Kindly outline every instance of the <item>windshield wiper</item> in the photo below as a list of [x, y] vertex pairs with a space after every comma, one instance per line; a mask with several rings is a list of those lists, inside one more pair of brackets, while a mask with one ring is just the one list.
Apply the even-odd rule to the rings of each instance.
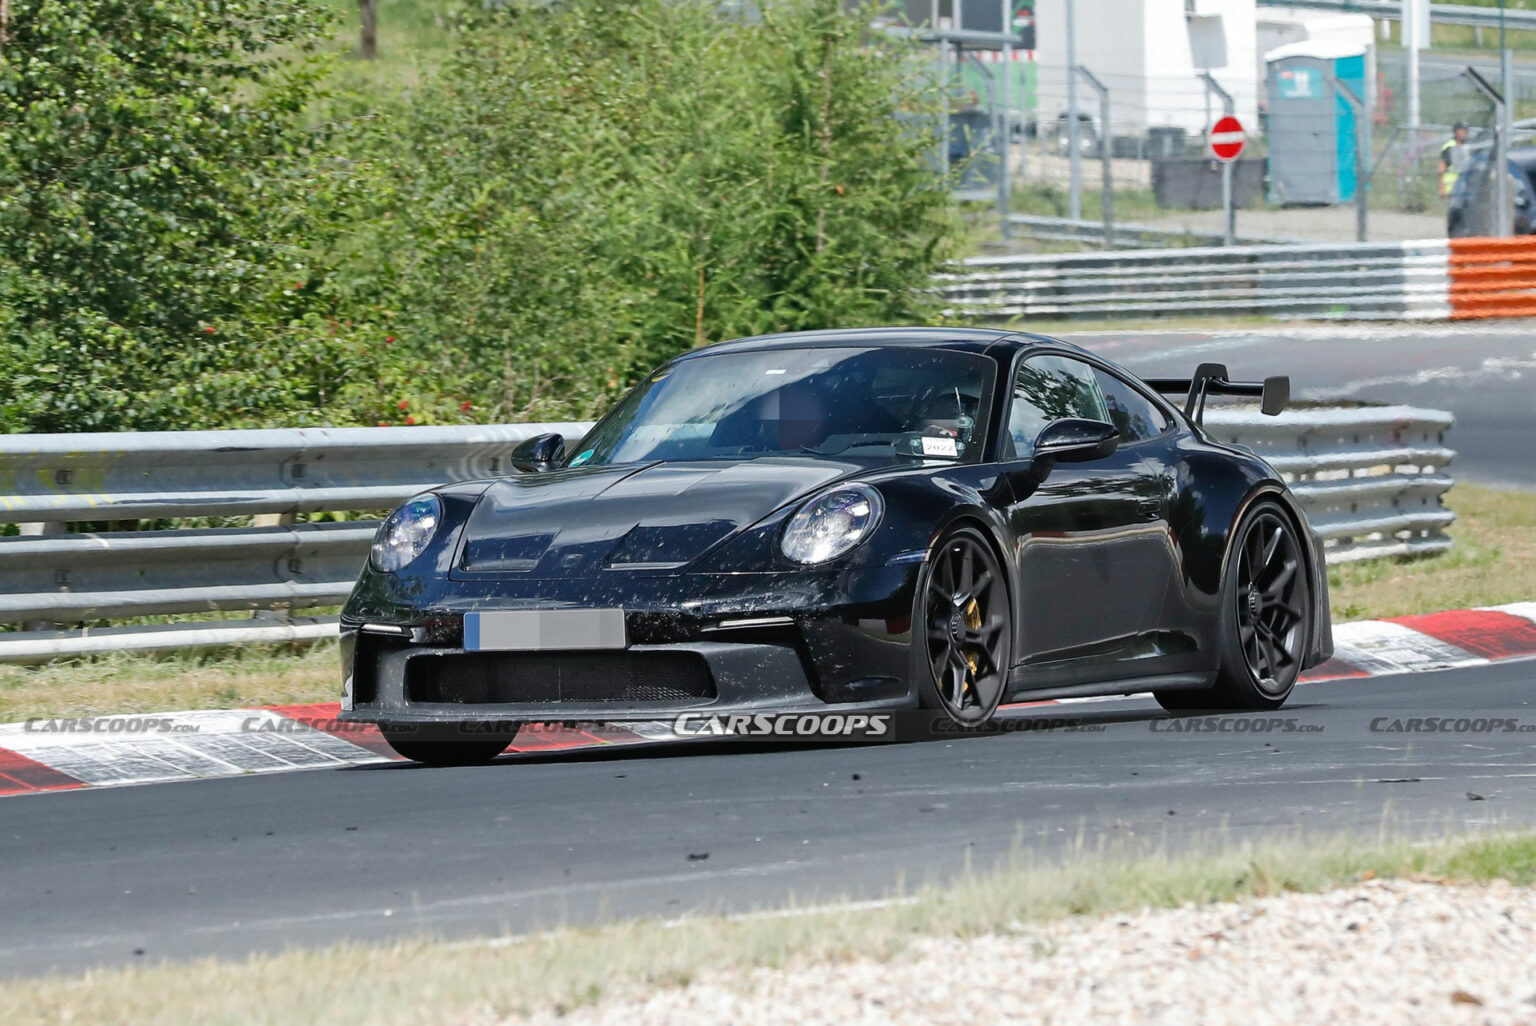
[[837, 455], [852, 449], [872, 447], [894, 447], [895, 443], [903, 436], [899, 434], [884, 436], [874, 436], [862, 438], [847, 443], [836, 449], [823, 449], [807, 446], [801, 446], [800, 451], [806, 453], [826, 456]]

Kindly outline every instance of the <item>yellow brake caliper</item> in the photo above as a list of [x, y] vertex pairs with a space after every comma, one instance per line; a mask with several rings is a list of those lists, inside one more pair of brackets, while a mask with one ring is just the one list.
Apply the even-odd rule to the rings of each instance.
[[[982, 622], [978, 603], [972, 597], [964, 610], [964, 621], [967, 627], [972, 630], [979, 629]], [[963, 655], [971, 673], [963, 682], [962, 693], [972, 687], [973, 682], [972, 678], [979, 672], [977, 659], [973, 653], [966, 651]]]

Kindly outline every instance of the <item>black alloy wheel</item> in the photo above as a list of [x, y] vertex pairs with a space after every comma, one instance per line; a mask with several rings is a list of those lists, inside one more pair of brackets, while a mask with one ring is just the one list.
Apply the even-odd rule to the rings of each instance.
[[1154, 692], [1158, 702], [1171, 711], [1212, 710], [1270, 710], [1280, 708], [1291, 694], [1309, 650], [1313, 616], [1311, 588], [1300, 536], [1291, 520], [1275, 503], [1260, 502], [1244, 516], [1234, 537], [1222, 590], [1220, 637], [1220, 667], [1214, 688]]
[[1305, 565], [1293, 526], [1274, 508], [1263, 508], [1250, 520], [1238, 554], [1236, 609], [1239, 641], [1249, 678], [1264, 694], [1284, 698], [1294, 684], [1306, 652], [1308, 615]]
[[974, 528], [964, 527], [947, 534], [938, 546], [919, 590], [920, 632], [915, 639], [920, 659], [921, 693], [925, 706], [941, 708], [956, 722], [967, 725], [983, 724], [994, 714], [1004, 694], [1012, 650], [1011, 608], [1005, 575], [1000, 562], [984, 536]]

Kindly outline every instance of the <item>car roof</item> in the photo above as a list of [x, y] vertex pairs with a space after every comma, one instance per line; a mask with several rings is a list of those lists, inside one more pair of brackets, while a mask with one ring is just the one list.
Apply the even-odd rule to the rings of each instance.
[[981, 354], [1000, 346], [1003, 353], [1010, 354], [1027, 346], [1045, 346], [1078, 353], [1088, 352], [1080, 347], [1056, 338], [1032, 333], [999, 329], [907, 326], [839, 329], [778, 333], [720, 342], [683, 354], [675, 359], [684, 360], [719, 354], [783, 349], [836, 347], [881, 347], [944, 348]]
[[[1536, 147], [1525, 147], [1521, 148], [1512, 148], [1507, 155], [1508, 161], [1523, 170], [1528, 172], [1536, 168]], [[1472, 155], [1473, 163], [1485, 163], [1492, 159], [1491, 151], [1479, 150]]]

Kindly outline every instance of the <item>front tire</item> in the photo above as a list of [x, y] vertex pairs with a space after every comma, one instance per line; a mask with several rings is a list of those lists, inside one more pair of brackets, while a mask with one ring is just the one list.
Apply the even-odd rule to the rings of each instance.
[[966, 726], [982, 725], [993, 716], [1005, 692], [1012, 651], [1012, 612], [1005, 571], [986, 537], [974, 527], [961, 527], [945, 533], [921, 579], [915, 601], [913, 638], [915, 674], [923, 707], [942, 709], [953, 721]]
[[395, 752], [405, 758], [428, 766], [441, 767], [484, 765], [496, 759], [516, 737], [517, 729], [460, 740], [430, 740], [423, 736], [423, 732], [400, 728], [380, 727], [383, 737]]
[[1154, 697], [1170, 712], [1202, 709], [1271, 710], [1280, 708], [1290, 696], [1310, 647], [1314, 609], [1302, 537], [1284, 511], [1274, 502], [1258, 502], [1241, 520], [1228, 559], [1220, 598], [1219, 667], [1216, 683], [1212, 689], [1154, 692]]

